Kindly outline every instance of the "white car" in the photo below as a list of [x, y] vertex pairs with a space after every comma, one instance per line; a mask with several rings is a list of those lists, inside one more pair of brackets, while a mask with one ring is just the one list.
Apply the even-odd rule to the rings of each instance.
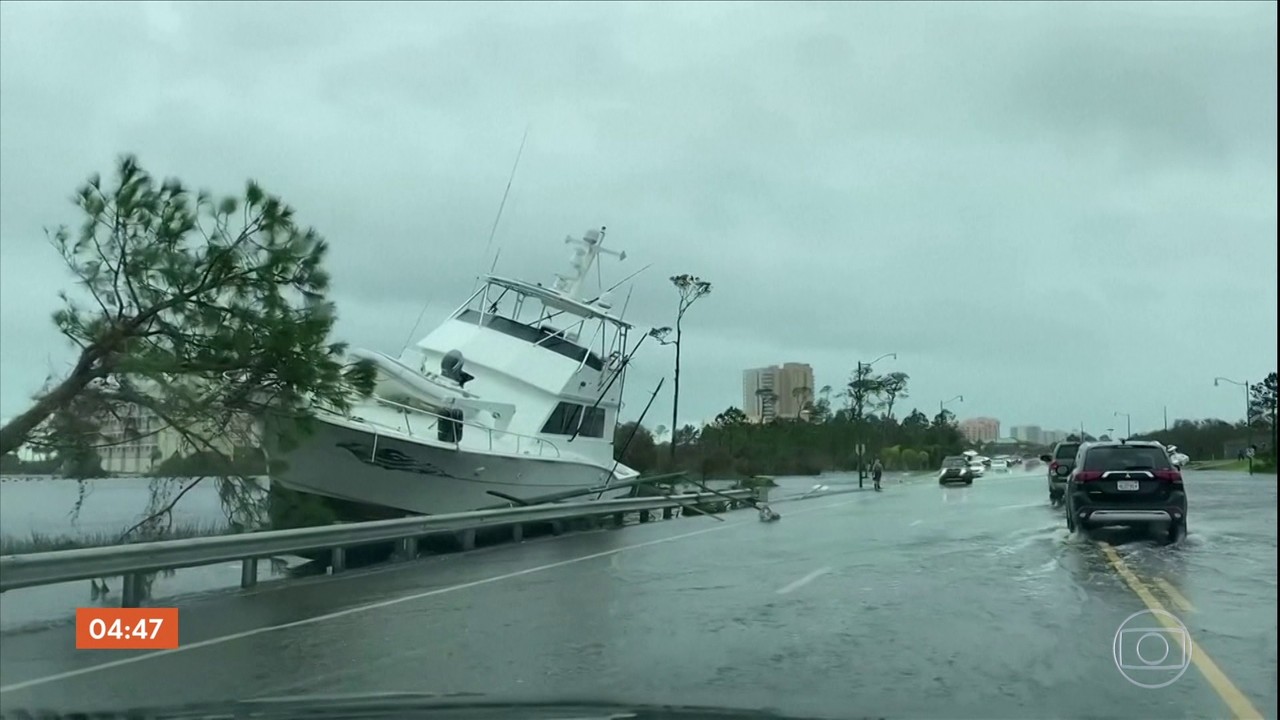
[[990, 470], [1000, 472], [1007, 472], [1009, 468], [1007, 460], [1001, 459], [993, 459], [991, 461]]

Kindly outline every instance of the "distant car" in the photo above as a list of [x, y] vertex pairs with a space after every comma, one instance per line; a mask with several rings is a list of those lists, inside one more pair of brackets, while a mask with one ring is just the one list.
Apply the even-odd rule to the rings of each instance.
[[1145, 526], [1166, 542], [1173, 543], [1186, 536], [1187, 498], [1181, 473], [1163, 444], [1147, 440], [1086, 443], [1080, 450], [1077, 464], [1070, 473], [1065, 498], [1067, 527], [1072, 532], [1107, 526]]
[[949, 456], [943, 459], [938, 478], [940, 484], [960, 483], [971, 485], [977, 474], [970, 465], [969, 457], [961, 456]]
[[1056, 504], [1062, 501], [1065, 493], [1068, 476], [1075, 465], [1077, 452], [1080, 448], [1081, 442], [1058, 442], [1051, 453], [1040, 456], [1040, 460], [1048, 464], [1047, 476], [1049, 496], [1051, 503]]
[[1001, 472], [1006, 472], [1009, 468], [1007, 459], [992, 459], [989, 466], [991, 470]]

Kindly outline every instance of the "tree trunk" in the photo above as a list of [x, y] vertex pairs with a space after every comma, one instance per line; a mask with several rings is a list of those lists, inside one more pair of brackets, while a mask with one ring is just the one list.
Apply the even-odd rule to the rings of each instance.
[[27, 442], [35, 428], [77, 396], [95, 375], [84, 368], [77, 367], [71, 374], [52, 390], [42, 396], [29, 408], [0, 429], [0, 456], [15, 451]]
[[674, 464], [676, 457], [676, 439], [678, 427], [677, 423], [680, 382], [681, 334], [680, 322], [677, 318], [675, 349], [675, 360], [674, 383], [672, 417], [672, 432], [670, 444], [670, 459], [672, 463], [671, 471], [675, 471]]

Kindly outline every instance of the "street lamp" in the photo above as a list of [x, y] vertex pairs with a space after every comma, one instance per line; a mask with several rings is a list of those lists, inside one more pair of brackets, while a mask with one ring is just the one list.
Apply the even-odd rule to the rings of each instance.
[[1247, 453], [1248, 459], [1248, 471], [1251, 476], [1253, 473], [1253, 459], [1252, 455], [1253, 441], [1253, 437], [1251, 419], [1250, 394], [1250, 385], [1247, 381], [1241, 382], [1222, 377], [1216, 377], [1214, 380], [1214, 387], [1220, 386], [1220, 382], [1224, 382], [1242, 387], [1244, 389], [1246, 402], [1245, 415], [1247, 434], [1248, 449]]
[[[863, 380], [865, 367], [869, 373], [870, 368], [876, 363], [886, 358], [890, 358], [897, 359], [897, 354], [893, 352], [882, 355], [869, 362], [858, 361], [856, 371], [856, 379], [859, 383]], [[857, 449], [859, 485], [860, 489], [866, 476], [865, 466], [864, 449], [865, 444], [864, 439], [859, 436]], [[862, 410], [861, 403], [859, 403], [857, 421], [860, 425], [862, 421]], [[861, 430], [858, 426], [854, 430]]]
[[940, 415], [942, 415], [945, 411], [945, 405], [950, 403], [954, 401], [959, 401], [963, 403], [964, 399], [963, 395], [958, 395], [946, 401], [940, 401], [939, 405]]
[[1114, 413], [1114, 417], [1124, 416], [1126, 419], [1126, 434], [1125, 439], [1128, 440], [1131, 436], [1131, 417], [1130, 413], [1117, 411]]

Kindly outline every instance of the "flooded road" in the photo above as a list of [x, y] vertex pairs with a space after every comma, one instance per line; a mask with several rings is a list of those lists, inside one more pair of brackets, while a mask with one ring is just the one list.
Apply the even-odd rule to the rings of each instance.
[[[929, 475], [890, 479], [884, 492], [858, 491], [856, 478], [783, 479], [774, 505], [783, 520], [762, 525], [751, 511], [730, 513], [724, 523], [697, 517], [533, 540], [511, 545], [181, 600], [181, 649], [149, 653], [76, 651], [70, 625], [5, 634], [0, 645], [0, 708], [104, 709], [290, 695], [380, 692], [470, 692], [501, 699], [586, 698], [767, 708], [822, 717], [1013, 718], [1277, 717], [1276, 479], [1235, 473], [1187, 472], [1190, 536], [1181, 546], [1165, 547], [1122, 533], [1068, 536], [1059, 510], [1049, 507], [1042, 473], [992, 473], [968, 487], [942, 488]], [[1159, 662], [1135, 662], [1150, 655], [1153, 626], [1170, 652]], [[1144, 620], [1157, 610], [1182, 624], [1168, 627]], [[828, 488], [806, 499], [795, 499], [816, 483]]]

